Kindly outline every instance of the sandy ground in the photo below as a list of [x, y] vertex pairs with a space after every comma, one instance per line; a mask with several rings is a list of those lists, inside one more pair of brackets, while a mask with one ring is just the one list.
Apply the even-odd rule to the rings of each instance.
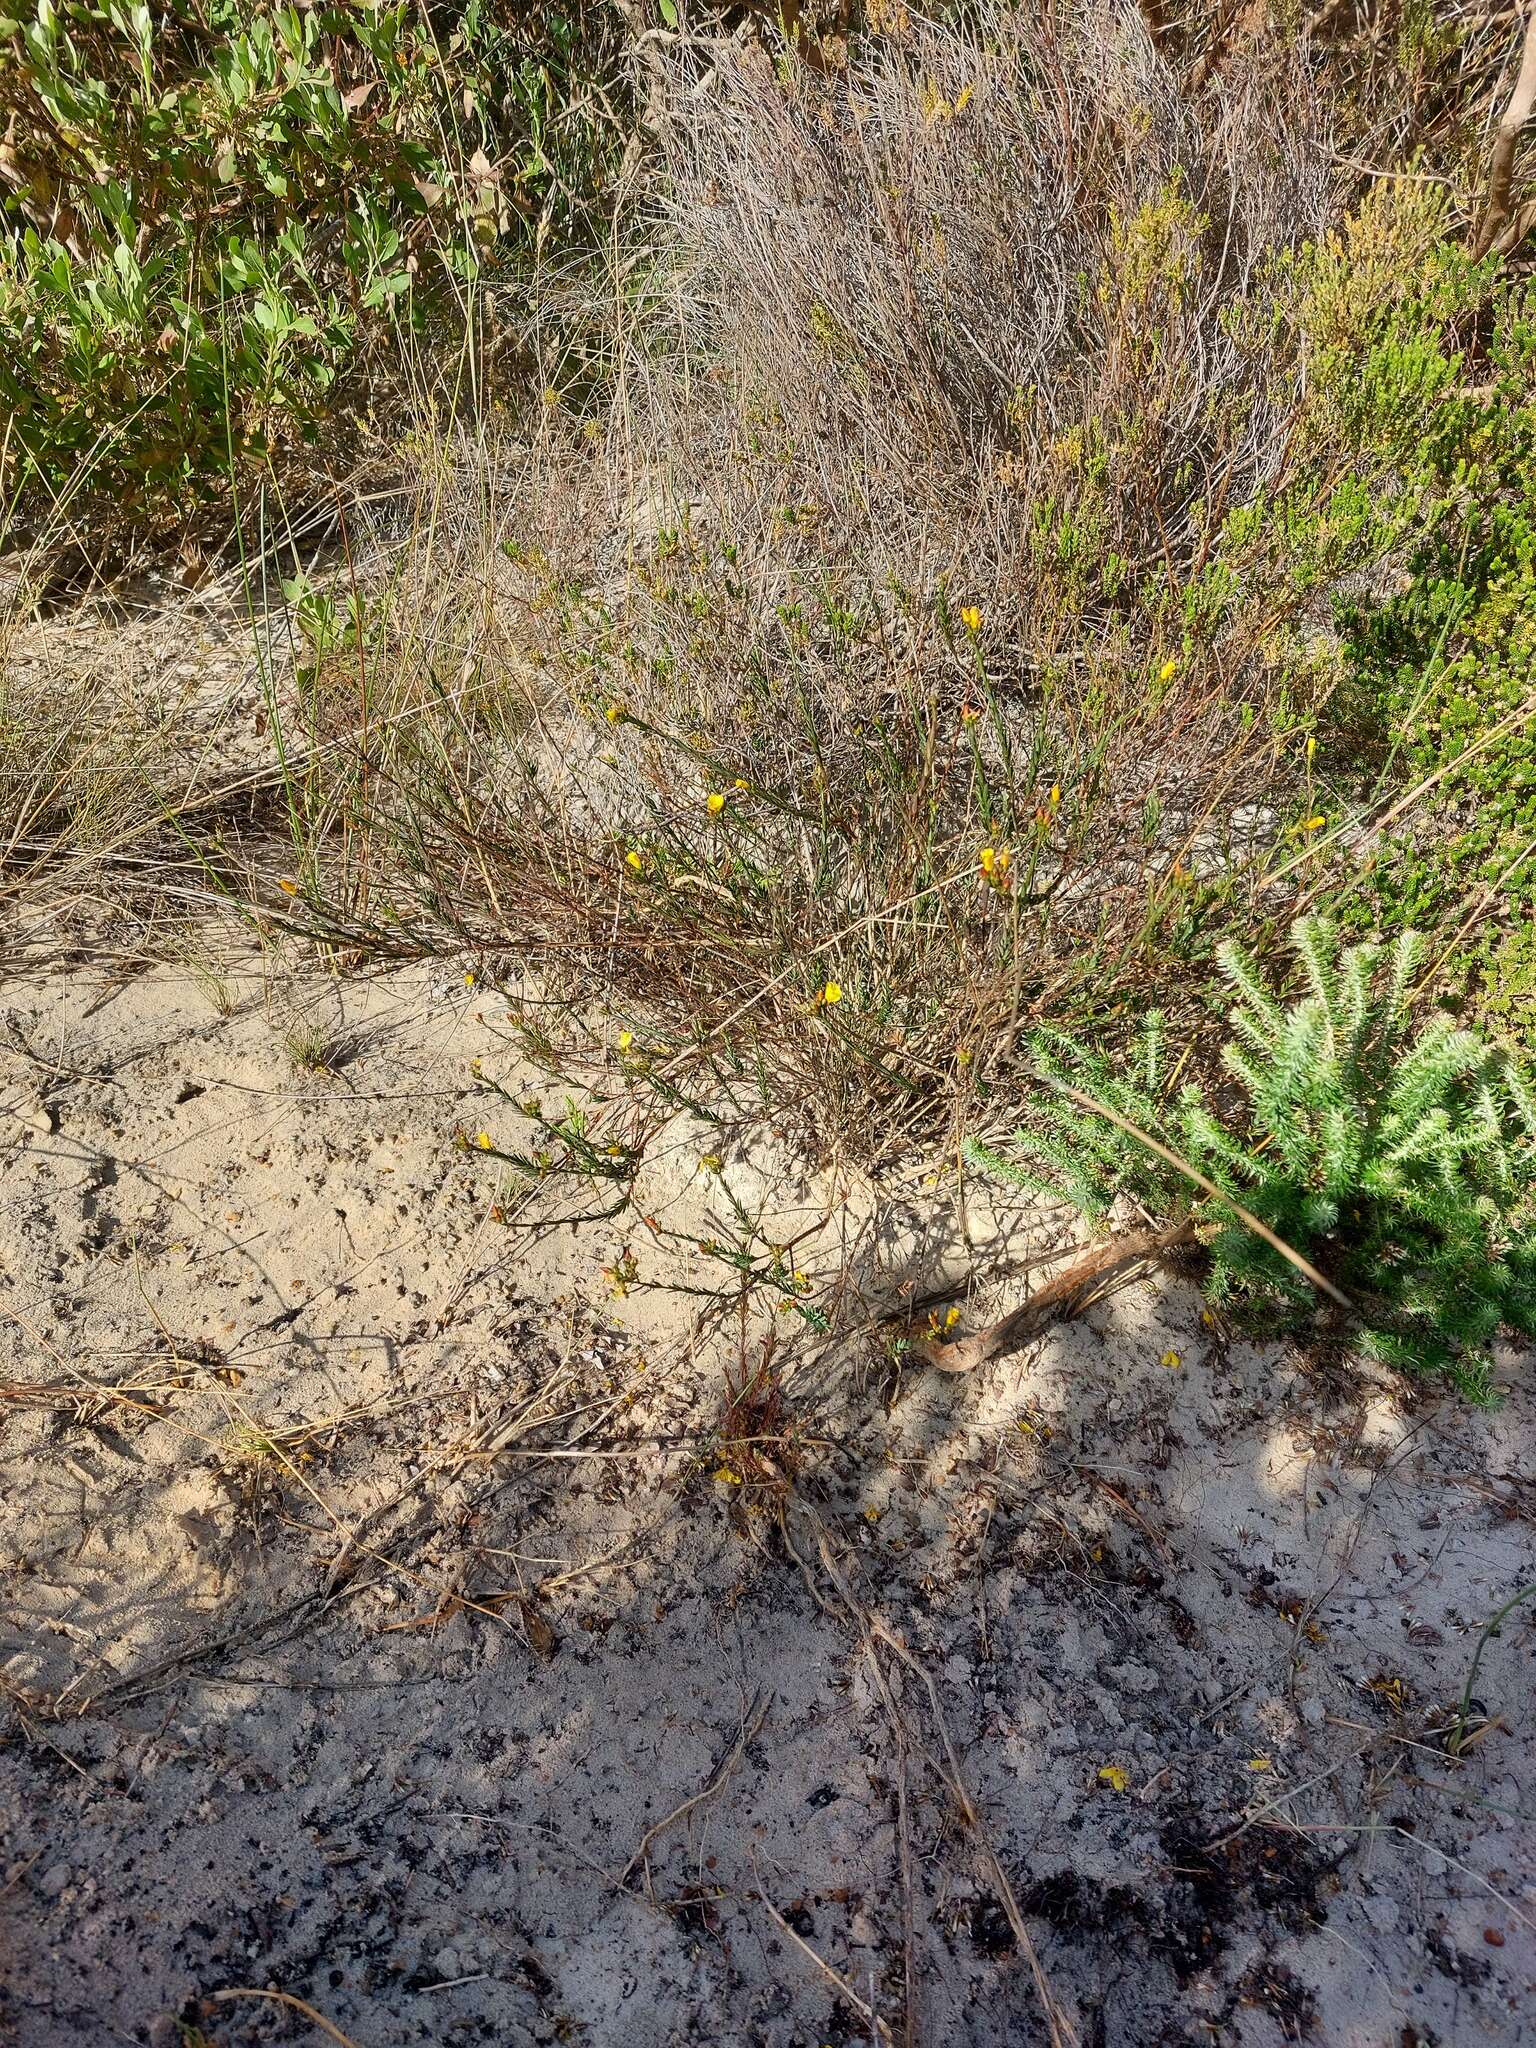
[[[1484, 1414], [1225, 1337], [1178, 1281], [1135, 1287], [974, 1379], [892, 1369], [870, 1331], [828, 1339], [779, 1316], [789, 1410], [769, 1454], [797, 1474], [786, 1501], [719, 1432], [726, 1375], [758, 1357], [758, 1327], [700, 1317], [719, 1265], [636, 1244], [634, 1285], [613, 1296], [626, 1239], [617, 1220], [535, 1231], [500, 1189], [495, 1163], [454, 1143], [492, 1115], [467, 1061], [486, 1050], [486, 995], [417, 970], [351, 988], [282, 984], [249, 969], [87, 972], [8, 984], [0, 1084], [0, 2040], [19, 2048], [303, 2042], [442, 2043], [1020, 2044], [1048, 2040], [1042, 1981], [1063, 2041], [1392, 2047], [1536, 2041], [1535, 1601], [1517, 1609], [1482, 1654], [1471, 1749], [1453, 1758], [1442, 1735], [1488, 1618], [1535, 1574], [1531, 1377], [1511, 1359], [1504, 1405]], [[794, 1256], [844, 1326], [973, 1258], [898, 1194], [730, 1155], [717, 1176], [681, 1132], [654, 1196], [677, 1228], [716, 1236], [726, 1186], [783, 1240], [816, 1223]], [[297, 1074], [285, 1046], [297, 1017], [318, 1021], [336, 1071]], [[1021, 1257], [1028, 1239], [995, 1223], [974, 1258]], [[1015, 1278], [967, 1305], [966, 1327], [1022, 1294]]]

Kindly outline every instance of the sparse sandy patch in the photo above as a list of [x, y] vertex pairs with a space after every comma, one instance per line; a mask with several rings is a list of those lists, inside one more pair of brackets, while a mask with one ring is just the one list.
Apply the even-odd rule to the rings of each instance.
[[[177, 2019], [226, 2048], [317, 2037], [294, 2010], [217, 1991], [271, 1985], [305, 2001], [362, 2048], [410, 2042], [772, 2043], [1043, 2041], [1041, 2009], [999, 1875], [1065, 2019], [1084, 2043], [1522, 2043], [1536, 1961], [1528, 1606], [1485, 1649], [1476, 1686], [1488, 1729], [1457, 1762], [1441, 1737], [1486, 1621], [1533, 1572], [1532, 1397], [1515, 1360], [1497, 1411], [1316, 1374], [1282, 1351], [1226, 1342], [1180, 1283], [1137, 1286], [972, 1379], [893, 1369], [871, 1320], [968, 1263], [938, 1196], [802, 1172], [768, 1152], [701, 1165], [699, 1134], [681, 1125], [649, 1188], [678, 1239], [632, 1242], [637, 1274], [614, 1296], [627, 1225], [509, 1228], [496, 1165], [455, 1141], [484, 1124], [482, 996], [446, 972], [409, 969], [357, 984], [275, 984], [235, 961], [221, 1005], [185, 970], [12, 981], [0, 1164], [4, 1345], [0, 2022], [17, 2047], [178, 2042]], [[843, 1337], [773, 1308], [718, 1314], [719, 1263], [681, 1245], [723, 1229], [724, 1189], [786, 1240]], [[759, 1361], [774, 1326], [785, 1405], [766, 1455], [796, 1475], [786, 1497], [737, 1468], [718, 1430], [727, 1386]], [[317, 1019], [335, 1063], [296, 1067], [286, 1039], [295, 1016]], [[1023, 1254], [996, 1219], [973, 1216], [977, 1262]], [[1010, 1305], [1022, 1283], [993, 1280], [966, 1319]], [[966, 1828], [954, 1767], [983, 1822]]]

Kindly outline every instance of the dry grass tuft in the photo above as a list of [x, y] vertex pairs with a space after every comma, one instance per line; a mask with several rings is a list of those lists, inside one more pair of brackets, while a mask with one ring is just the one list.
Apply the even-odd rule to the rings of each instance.
[[153, 583], [60, 606], [19, 576], [0, 593], [0, 919], [12, 944], [24, 933], [54, 942], [112, 927], [127, 949], [144, 942], [171, 954], [185, 944], [185, 928], [217, 899], [210, 881], [223, 864], [224, 840], [248, 836], [280, 774], [257, 727], [250, 609], [231, 591], [194, 594]]

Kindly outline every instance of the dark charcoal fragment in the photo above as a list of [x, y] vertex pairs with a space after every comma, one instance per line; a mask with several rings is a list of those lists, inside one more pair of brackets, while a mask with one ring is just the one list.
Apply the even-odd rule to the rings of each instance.
[[1013, 1951], [1016, 1939], [1012, 1925], [1004, 1908], [996, 1896], [990, 1893], [983, 1893], [972, 1904], [969, 1917], [969, 1929], [972, 1941], [981, 1954], [990, 1958], [1000, 1957]]
[[1317, 2021], [1317, 2008], [1314, 1993], [1282, 1964], [1267, 1958], [1252, 1965], [1235, 1986], [1238, 2001], [1244, 2005], [1261, 2008], [1280, 2020], [1283, 2037], [1288, 2041], [1297, 2040], [1314, 2029]]
[[1145, 1901], [1127, 1887], [1107, 1888], [1068, 1869], [1046, 1875], [1030, 1886], [1020, 1901], [1025, 1913], [1043, 1919], [1060, 1934], [1068, 1935], [1098, 1932], [1117, 1925], [1144, 1924], [1147, 1916]]
[[1426, 1930], [1424, 1938], [1426, 1950], [1437, 1972], [1459, 1984], [1475, 1988], [1484, 1983], [1491, 1973], [1492, 1966], [1488, 1958], [1467, 1952], [1454, 1945], [1439, 1929]]

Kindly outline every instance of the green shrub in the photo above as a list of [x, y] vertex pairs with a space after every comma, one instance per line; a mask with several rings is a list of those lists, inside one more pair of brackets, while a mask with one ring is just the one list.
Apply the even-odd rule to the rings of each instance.
[[399, 376], [401, 327], [419, 339], [440, 322], [463, 334], [467, 287], [484, 269], [576, 231], [597, 206], [625, 135], [610, 95], [624, 23], [611, 6], [578, 0], [563, 8], [504, 11], [469, 2], [282, 6], [267, 0], [180, 0], [155, 11], [136, 0], [39, 0], [18, 15], [0, 6], [0, 403], [15, 423], [1, 450], [7, 499], [23, 488], [54, 501], [89, 483], [131, 514], [184, 503], [231, 471], [266, 466], [310, 442], [354, 439], [381, 376]]
[[1221, 971], [1238, 995], [1222, 1060], [1228, 1084], [1216, 1090], [1191, 1080], [1171, 1097], [1161, 1018], [1149, 1017], [1128, 1060], [1112, 1063], [1058, 1030], [1039, 1033], [1030, 1041], [1037, 1069], [1048, 1081], [1079, 1091], [1184, 1158], [1220, 1191], [1210, 1195], [1109, 1119], [1096, 1120], [1069, 1096], [1045, 1101], [1035, 1125], [1016, 1131], [1007, 1157], [972, 1143], [971, 1158], [1012, 1183], [1063, 1194], [1091, 1217], [1101, 1219], [1118, 1193], [1159, 1214], [1191, 1214], [1210, 1261], [1209, 1296], [1254, 1308], [1299, 1310], [1315, 1299], [1310, 1285], [1282, 1254], [1241, 1219], [1240, 1204], [1351, 1299], [1364, 1348], [1397, 1367], [1445, 1373], [1474, 1398], [1488, 1395], [1491, 1340], [1502, 1325], [1536, 1333], [1536, 1230], [1532, 1213], [1536, 1096], [1525, 1074], [1440, 1013], [1413, 1030], [1408, 988], [1421, 954], [1416, 934], [1403, 934], [1389, 951], [1367, 944], [1339, 952], [1336, 930], [1321, 918], [1302, 918], [1292, 933], [1306, 991], [1285, 1005], [1266, 988], [1251, 959], [1231, 944], [1220, 949]]
[[1497, 999], [1498, 961], [1536, 908], [1536, 413], [1530, 398], [1536, 366], [1536, 301], [1528, 285], [1506, 283], [1490, 296], [1479, 323], [1485, 330], [1414, 457], [1419, 503], [1404, 525], [1397, 587], [1341, 606], [1350, 725], [1367, 785], [1388, 799], [1432, 777], [1433, 797], [1412, 828], [1405, 826], [1381, 843], [1353, 903], [1353, 917], [1380, 933], [1435, 924], [1472, 906], [1471, 921], [1447, 966], [1448, 976], [1480, 999]]

